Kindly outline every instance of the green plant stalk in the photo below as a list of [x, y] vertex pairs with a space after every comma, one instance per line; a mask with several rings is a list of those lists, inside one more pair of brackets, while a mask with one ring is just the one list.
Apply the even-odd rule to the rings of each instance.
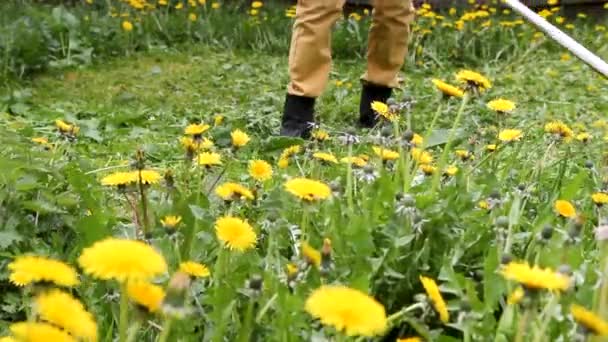
[[140, 320], [138, 320], [130, 327], [129, 332], [127, 339], [127, 342], [132, 342], [136, 340], [137, 334], [138, 333], [141, 326], [141, 324]]
[[149, 222], [148, 207], [147, 198], [145, 192], [143, 181], [141, 177], [141, 169], [139, 172], [139, 180], [138, 185], [140, 196], [140, 202], [142, 213], [143, 218], [142, 219], [142, 225], [144, 238], [147, 237], [149, 232], [150, 232], [149, 228]]
[[[608, 315], [608, 282], [604, 280], [601, 287], [599, 293], [596, 299], [595, 306], [598, 312], [599, 316], [605, 319]], [[602, 264], [601, 268], [602, 272], [601, 277], [605, 280], [608, 273], [608, 243], [602, 242], [601, 248]]]
[[127, 292], [127, 283], [122, 281], [121, 286], [120, 300], [119, 315], [119, 342], [127, 342], [128, 320], [128, 310], [129, 302]]
[[351, 214], [351, 216], [354, 211], [353, 196], [353, 186], [352, 165], [351, 160], [353, 152], [352, 149], [352, 144], [348, 144], [348, 153], [349, 163], [347, 163], [346, 187], [347, 199], [347, 201], [349, 210], [349, 214]]
[[432, 184], [431, 193], [435, 193], [439, 185], [441, 174], [441, 170], [443, 170], [447, 161], [448, 154], [451, 149], [456, 131], [459, 126], [465, 108], [468, 102], [469, 98], [469, 94], [465, 93], [453, 125], [450, 131], [446, 145], [442, 153], [438, 167], [438, 172], [435, 173]]
[[[191, 228], [184, 230], [184, 240], [181, 251], [181, 256], [182, 260], [189, 260], [193, 243], [194, 238], [199, 229], [200, 221], [196, 216], [194, 219], [194, 223]], [[199, 205], [200, 201], [201, 191], [202, 193], [202, 187], [204, 183], [204, 174], [203, 168], [199, 168], [197, 175], [198, 183], [196, 187], [196, 205]]]
[[[225, 249], [228, 248], [224, 246], [220, 246], [220, 250], [218, 252], [217, 260], [215, 264], [214, 288], [213, 295], [216, 296], [221, 295], [221, 283], [227, 270], [229, 264], [230, 258], [230, 252]], [[223, 340], [224, 336], [224, 331], [226, 326], [225, 322], [221, 321], [219, 322], [214, 322], [215, 326], [217, 327], [212, 340], [218, 342]], [[226, 303], [220, 303], [223, 305], [218, 305], [215, 310], [221, 310], [218, 308], [222, 307]], [[215, 298], [215, 302], [217, 302], [217, 298]], [[221, 312], [220, 314], [220, 320], [221, 318]]]
[[301, 221], [300, 228], [302, 232], [302, 238], [305, 242], [308, 238], [308, 234], [307, 236], [308, 230], [308, 221], [309, 209], [307, 205], [308, 204], [303, 201], [302, 202], [303, 208], [301, 217]]
[[253, 316], [254, 306], [256, 301], [254, 299], [250, 298], [245, 316], [244, 323], [239, 334], [239, 342], [247, 342], [252, 340], [252, 334]]
[[545, 332], [550, 322], [552, 317], [551, 313], [554, 307], [557, 303], [558, 295], [553, 295], [550, 301], [546, 305], [543, 311], [542, 320], [539, 330], [538, 328], [535, 333], [534, 342], [540, 342], [546, 337]]
[[[396, 321], [408, 313], [409, 313], [419, 308], [421, 309], [424, 308], [425, 303], [415, 303], [394, 313], [387, 317], [387, 326], [390, 326]], [[365, 341], [365, 337], [361, 336], [354, 341], [358, 342]]]
[[162, 327], [162, 331], [161, 334], [159, 338], [159, 342], [167, 342], [169, 337], [173, 319], [172, 317], [166, 317]]
[[526, 333], [527, 325], [532, 311], [530, 308], [526, 308], [523, 315], [520, 318], [518, 325], [516, 336], [514, 341], [517, 342], [522, 342], [524, 341], [524, 337]]

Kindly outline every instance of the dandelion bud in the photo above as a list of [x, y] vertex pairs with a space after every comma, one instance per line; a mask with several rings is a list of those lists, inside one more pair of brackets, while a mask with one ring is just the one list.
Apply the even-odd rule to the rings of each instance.
[[176, 272], [170, 280], [166, 292], [166, 296], [162, 305], [162, 310], [164, 314], [178, 318], [183, 318], [188, 312], [186, 299], [187, 299], [188, 290], [190, 286], [190, 277], [186, 273], [180, 272]]
[[570, 266], [566, 264], [562, 264], [557, 268], [557, 272], [567, 276], [571, 276], [572, 274], [572, 270]]
[[504, 228], [508, 227], [509, 223], [509, 219], [505, 216], [499, 216], [496, 220], [495, 224], [497, 227]]
[[246, 286], [253, 296], [259, 296], [263, 288], [263, 279], [261, 275], [255, 274], [248, 280]]
[[587, 160], [586, 162], [585, 160], [584, 166], [585, 168], [592, 169], [594, 166], [593, 162], [589, 160]]
[[393, 132], [392, 127], [388, 126], [385, 126], [381, 131], [380, 133], [382, 137], [386, 138], [391, 137]]
[[413, 196], [409, 194], [404, 194], [402, 198], [401, 203], [406, 207], [415, 207], [416, 202]]
[[526, 185], [524, 184], [519, 184], [517, 187], [518, 190], [523, 192], [524, 191], [526, 190]]
[[331, 257], [332, 251], [331, 240], [327, 238], [324, 240], [321, 252], [321, 273], [326, 276], [333, 267], [332, 256]]
[[513, 259], [511, 255], [507, 254], [503, 254], [501, 257], [501, 261], [500, 261], [502, 265], [506, 265], [510, 263]]
[[568, 231], [568, 237], [573, 240], [577, 239], [579, 236], [582, 229], [582, 225], [576, 223], [572, 225]]
[[549, 225], [547, 225], [542, 229], [541, 234], [541, 238], [544, 240], [549, 240], [552, 238], [553, 232], [553, 227]]
[[172, 189], [175, 187], [175, 181], [173, 172], [170, 169], [166, 171], [164, 175], [164, 179], [166, 187]]
[[138, 170], [143, 170], [145, 167], [145, 153], [142, 149], [138, 149], [136, 152], [135, 156], [135, 160], [133, 164], [133, 167]]
[[409, 142], [412, 141], [412, 140], [414, 136], [414, 132], [411, 130], [409, 129], [405, 131], [403, 135], [403, 139]]

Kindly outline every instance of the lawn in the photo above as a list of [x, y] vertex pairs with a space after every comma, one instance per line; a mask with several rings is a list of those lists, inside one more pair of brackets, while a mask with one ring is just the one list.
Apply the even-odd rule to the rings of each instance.
[[[113, 341], [391, 341], [412, 337], [412, 341], [601, 341], [608, 332], [608, 251], [605, 240], [608, 197], [608, 83], [590, 69], [513, 15], [491, 6], [439, 12], [421, 8], [409, 55], [388, 118], [370, 131], [356, 127], [367, 18], [364, 12], [339, 22], [334, 43], [337, 53], [329, 84], [317, 107], [318, 126], [312, 140], [277, 137], [287, 80], [286, 29], [291, 22], [289, 9], [267, 5], [225, 23], [241, 9], [208, 4], [184, 11], [141, 12], [122, 2], [115, 5], [130, 16], [108, 15], [105, 5], [95, 2], [57, 10], [33, 4], [9, 9], [49, 24], [23, 26], [1, 19], [3, 26], [32, 37], [40, 29], [43, 43], [55, 48], [52, 37], [69, 37], [80, 44], [66, 48], [81, 57], [86, 45], [95, 51], [86, 62], [58, 49], [37, 50], [35, 59], [14, 41], [2, 68], [6, 80], [0, 94], [0, 167], [0, 323], [0, 336], [11, 335], [18, 341], [88, 340]], [[606, 58], [608, 54], [604, 19], [561, 18], [559, 6], [542, 14]], [[465, 69], [473, 70], [489, 80], [492, 86], [461, 82], [456, 75]], [[461, 88], [464, 95], [448, 97], [431, 80], [440, 79]], [[79, 21], [66, 29], [52, 29], [55, 18], [69, 18], [68, 13]], [[134, 30], [125, 30], [124, 21], [134, 22]], [[108, 31], [105, 43], [95, 35]]]

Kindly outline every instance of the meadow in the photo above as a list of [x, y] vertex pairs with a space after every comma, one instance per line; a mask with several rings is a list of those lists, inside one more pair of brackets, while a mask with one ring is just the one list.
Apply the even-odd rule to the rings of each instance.
[[[336, 24], [334, 32], [334, 67], [329, 85], [317, 108], [318, 123], [310, 140], [277, 136], [287, 81], [287, 53], [295, 9], [281, 3], [154, 0], [86, 0], [64, 5], [15, 0], [0, 4], [0, 276], [0, 337], [1, 342], [96, 341], [498, 341], [605, 341], [608, 334], [608, 153], [608, 82], [497, 2], [438, 10], [426, 5], [419, 6], [408, 59], [401, 74], [403, 85], [386, 104], [374, 104], [381, 123], [369, 131], [355, 125], [371, 9], [355, 8]], [[555, 0], [538, 12], [602, 57], [608, 59], [608, 23], [604, 17], [582, 13], [570, 15]]]

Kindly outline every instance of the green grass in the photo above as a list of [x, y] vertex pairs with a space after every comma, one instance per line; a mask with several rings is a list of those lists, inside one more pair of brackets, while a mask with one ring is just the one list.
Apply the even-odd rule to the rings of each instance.
[[[494, 28], [482, 32], [441, 30], [429, 36], [415, 35], [408, 64], [402, 70], [403, 86], [393, 97], [398, 101], [413, 101], [412, 110], [404, 112], [398, 125], [366, 131], [356, 128], [360, 77], [365, 67], [363, 59], [337, 58], [329, 84], [317, 107], [319, 123], [332, 137], [326, 143], [276, 138], [288, 78], [286, 56], [258, 51], [219, 48], [216, 44], [177, 44], [175, 48], [152, 49], [76, 67], [54, 69], [4, 88], [0, 125], [0, 223], [0, 334], [12, 323], [27, 319], [34, 289], [20, 289], [10, 283], [5, 265], [18, 255], [32, 253], [58, 258], [75, 265], [82, 249], [107, 236], [134, 238], [138, 220], [123, 194], [98, 183], [103, 176], [132, 167], [138, 149], [144, 151], [146, 167], [162, 172], [173, 171], [175, 189], [159, 184], [146, 189], [151, 235], [149, 243], [164, 255], [170, 271], [154, 280], [165, 288], [183, 256], [210, 266], [212, 277], [194, 281], [188, 289], [191, 316], [173, 322], [169, 341], [237, 340], [299, 341], [321, 336], [334, 340], [353, 340], [311, 318], [303, 309], [307, 296], [322, 284], [341, 283], [370, 294], [383, 304], [388, 315], [397, 313], [384, 339], [418, 335], [430, 341], [512, 341], [520, 334], [523, 341], [574, 340], [577, 333], [569, 317], [569, 305], [577, 302], [608, 319], [604, 297], [608, 286], [593, 286], [605, 276], [605, 242], [594, 240], [593, 230], [606, 216], [606, 208], [593, 205], [590, 194], [607, 190], [606, 127], [599, 127], [608, 110], [608, 83], [576, 60], [560, 61], [562, 51], [543, 38], [532, 41], [533, 30], [526, 26], [513, 30]], [[506, 305], [506, 298], [516, 286], [499, 275], [500, 260], [505, 255], [555, 270], [568, 264], [578, 285], [561, 294], [529, 291], [520, 305]], [[101, 341], [109, 341], [118, 334], [119, 314], [118, 283], [81, 275], [83, 283], [73, 291], [96, 317]], [[223, 156], [224, 166], [209, 171], [188, 162], [179, 141], [185, 127], [194, 122], [212, 123], [217, 114], [226, 116], [225, 122], [206, 133], [216, 144], [215, 150]], [[438, 77], [454, 84], [454, 74], [463, 67], [476, 69], [494, 82], [491, 90], [471, 97], [466, 105], [440, 96], [429, 80]], [[213, 231], [216, 218], [229, 214], [248, 219], [259, 237], [256, 248], [243, 254], [225, 251]], [[402, 142], [407, 129], [422, 135], [436, 166], [457, 165], [456, 177], [423, 176]], [[284, 190], [285, 180], [300, 176], [317, 179], [335, 187], [335, 198], [305, 205]], [[311, 245], [320, 250], [325, 237], [331, 239], [333, 268], [321, 271], [298, 256], [291, 235], [298, 225]], [[436, 278], [451, 314], [450, 324], [441, 325], [419, 282], [420, 275]], [[161, 314], [139, 317], [134, 305], [129, 306], [130, 323], [139, 327], [136, 340], [154, 340], [166, 319]], [[227, 181], [239, 182], [256, 191], [256, 201], [226, 203], [213, 193], [216, 186]], [[311, 156], [318, 151], [331, 152], [339, 158], [364, 153], [370, 156], [370, 168], [353, 172], [344, 165], [325, 165]], [[590, 132], [591, 142], [563, 141], [544, 132], [546, 122], [563, 120], [577, 133]], [[275, 176], [265, 184], [257, 184], [246, 174], [249, 160], [259, 158], [271, 162]], [[522, 141], [501, 145], [497, 153], [486, 152], [486, 145], [495, 143], [499, 129], [522, 129]], [[574, 34], [605, 57], [607, 52], [591, 25], [581, 25]], [[498, 115], [486, 108], [486, 102], [499, 97], [516, 101], [517, 109], [510, 115]], [[172, 214], [183, 218], [177, 242], [162, 229], [159, 218]], [[297, 142], [306, 148], [284, 169], [276, 167], [283, 149]], [[62, 118], [81, 127], [75, 140], [57, 134], [52, 121]], [[554, 204], [558, 198], [573, 202], [579, 218], [566, 220], [555, 213]], [[253, 138], [241, 151], [230, 148], [230, 132], [239, 127]], [[371, 148], [379, 145], [402, 152], [398, 161], [382, 163]], [[300, 264], [300, 276], [291, 290], [283, 281], [288, 262]], [[248, 290], [245, 282], [259, 274], [265, 283], [259, 295]], [[339, 141], [345, 131], [356, 134], [361, 140], [350, 148]], [[47, 137], [54, 146], [48, 150], [29, 141], [34, 137]], [[454, 154], [457, 149], [470, 150], [476, 158], [464, 162]], [[141, 216], [139, 192], [132, 188], [127, 192]], [[360, 180], [361, 172], [377, 173], [373, 183]], [[547, 224], [554, 229], [550, 239], [538, 237]], [[478, 206], [483, 200], [494, 205], [489, 211]], [[183, 246], [193, 236], [192, 250]]]

